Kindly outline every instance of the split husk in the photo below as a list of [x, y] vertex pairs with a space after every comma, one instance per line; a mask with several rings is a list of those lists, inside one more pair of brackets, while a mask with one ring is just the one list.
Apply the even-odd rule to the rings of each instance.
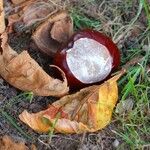
[[72, 35], [73, 33], [73, 24], [72, 20], [66, 11], [59, 11], [51, 15], [50, 16], [50, 17], [38, 27], [34, 33], [33, 32], [32, 38], [40, 50], [50, 56], [54, 56], [58, 50], [60, 50], [61, 47], [63, 43], [66, 43]]
[[73, 33], [73, 22], [70, 16], [67, 11], [63, 10], [55, 10], [53, 6], [46, 0], [47, 1], [36, 0], [38, 1], [29, 0], [29, 1], [22, 3], [19, 5], [20, 9], [15, 13], [11, 15], [7, 18], [9, 23], [7, 28], [7, 32], [10, 33], [14, 31], [18, 33], [25, 31], [35, 30], [33, 33], [32, 38], [39, 50], [52, 57], [55, 55], [58, 50], [61, 50], [61, 47], [69, 40]]
[[22, 28], [22, 30], [29, 29], [36, 29], [33, 27], [36, 27], [41, 23], [47, 20], [53, 16], [53, 17], [56, 16], [52, 14], [58, 14], [55, 12], [59, 11], [55, 8], [55, 6], [51, 4], [49, 0], [28, 0], [21, 3], [19, 1], [15, 0], [18, 5], [13, 5], [15, 11], [11, 12], [11, 13], [8, 17], [8, 22], [9, 32], [13, 32], [12, 31], [15, 27], [16, 24], [21, 24]]

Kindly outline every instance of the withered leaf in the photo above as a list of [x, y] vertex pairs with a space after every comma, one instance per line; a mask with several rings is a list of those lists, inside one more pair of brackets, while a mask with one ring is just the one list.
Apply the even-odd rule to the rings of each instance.
[[3, 0], [0, 0], [0, 34], [2, 34], [5, 30], [5, 24], [4, 13], [3, 4]]
[[13, 4], [19, 4], [27, 0], [11, 0]]
[[69, 89], [67, 86], [67, 81], [63, 72], [62, 73], [64, 80], [65, 81], [61, 81], [57, 79], [55, 79], [49, 76], [38, 64], [35, 60], [31, 58], [27, 51], [23, 51], [22, 53], [18, 54], [8, 45], [7, 40], [7, 33], [3, 33], [1, 37], [2, 41], [2, 46], [1, 44], [2, 49], [2, 53], [0, 55], [0, 75], [8, 82], [15, 87], [24, 91], [32, 91], [34, 94], [42, 96], [61, 96], [67, 93]]
[[[29, 150], [27, 146], [26, 146], [24, 142], [17, 142], [17, 143], [13, 141], [10, 137], [5, 135], [5, 137], [4, 135], [1, 139], [0, 137], [0, 149], [3, 150]], [[36, 150], [35, 148], [34, 150]]]
[[45, 124], [42, 120], [42, 118], [46, 118], [53, 124], [56, 119], [58, 113], [60, 113], [58, 120], [54, 128], [55, 132], [66, 133], [77, 133], [90, 132], [94, 132], [103, 128], [110, 122], [112, 114], [113, 108], [114, 108], [118, 98], [118, 94], [117, 81], [123, 73], [123, 71], [121, 71], [121, 73], [113, 77], [101, 85], [97, 85], [86, 88], [85, 88], [74, 94], [70, 95], [68, 95], [55, 102], [51, 105], [50, 104], [48, 109], [37, 113], [28, 113], [26, 110], [22, 112], [19, 116], [20, 119], [29, 126], [33, 129], [40, 132], [47, 132], [53, 127], [49, 124]]
[[61, 43], [63, 43], [67, 42], [72, 35], [73, 33], [73, 25], [72, 20], [66, 11], [59, 11], [49, 16], [49, 18], [37, 28], [32, 37], [32, 38], [40, 50], [49, 55], [52, 56], [58, 51], [61, 46]]
[[13, 24], [18, 21], [20, 20], [20, 18], [19, 14], [14, 14], [9, 16], [8, 15], [8, 20], [7, 33], [12, 33], [13, 31]]

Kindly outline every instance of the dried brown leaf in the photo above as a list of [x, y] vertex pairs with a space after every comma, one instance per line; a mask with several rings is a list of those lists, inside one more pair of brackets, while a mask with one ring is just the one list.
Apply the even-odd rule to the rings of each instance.
[[[47, 132], [52, 129], [52, 125], [55, 121], [57, 117], [58, 120], [54, 128], [55, 132], [66, 133], [75, 133], [94, 132], [103, 128], [110, 122], [113, 109], [114, 108], [118, 98], [118, 90], [116, 81], [119, 79], [123, 72], [123, 70], [121, 73], [113, 77], [101, 85], [93, 86], [83, 89], [76, 93], [71, 95], [66, 96], [55, 102], [51, 105], [50, 104], [48, 109], [34, 114], [35, 113], [30, 114], [25, 110], [21, 115], [20, 113], [19, 118], [33, 129], [40, 132]], [[47, 118], [51, 124], [47, 123], [47, 124], [42, 121], [42, 118]], [[60, 114], [58, 118], [58, 113]]]
[[11, 0], [13, 4], [16, 4], [14, 5], [19, 4], [26, 1], [27, 0]]
[[0, 34], [2, 34], [5, 30], [5, 24], [4, 13], [3, 4], [3, 0], [0, 0]]
[[5, 135], [6, 136], [3, 136], [0, 140], [0, 149], [3, 150], [29, 150], [27, 146], [26, 146], [24, 142], [17, 142], [17, 143], [13, 141], [10, 137]]
[[2, 52], [0, 55], [0, 75], [8, 82], [12, 85], [21, 90], [26, 91], [32, 91], [34, 94], [44, 96], [61, 96], [67, 93], [68, 92], [67, 81], [64, 75], [64, 73], [62, 73], [64, 80], [65, 81], [61, 81], [57, 79], [55, 79], [49, 76], [38, 64], [35, 60], [31, 58], [27, 51], [23, 51], [22, 53], [18, 54], [8, 45], [7, 40], [7, 34], [5, 33], [1, 35], [2, 41]]

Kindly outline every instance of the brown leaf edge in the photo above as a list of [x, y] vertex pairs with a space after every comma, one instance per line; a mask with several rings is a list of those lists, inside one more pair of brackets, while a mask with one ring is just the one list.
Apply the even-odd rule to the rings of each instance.
[[3, 4], [3, 0], [0, 0], [0, 34], [2, 34], [5, 30], [5, 24], [4, 13]]

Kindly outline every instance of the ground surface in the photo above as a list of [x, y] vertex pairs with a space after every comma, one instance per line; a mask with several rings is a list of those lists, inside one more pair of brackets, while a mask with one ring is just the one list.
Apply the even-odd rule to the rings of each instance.
[[[46, 108], [46, 106], [56, 100], [56, 98], [50, 97], [34, 97], [30, 104], [31, 93], [24, 93], [11, 86], [2, 79], [0, 77], [0, 109], [4, 108], [3, 112], [0, 115], [0, 135], [6, 134], [11, 136], [15, 139], [24, 141], [29, 145], [34, 142], [38, 150], [54, 149], [63, 150], [74, 150], [78, 149], [83, 150], [93, 150], [132, 149], [150, 149], [150, 127], [149, 123], [150, 119], [150, 48], [150, 19], [148, 22], [149, 15], [147, 12], [149, 1], [132, 0], [134, 1], [126, 0], [125, 1], [119, 0], [110, 0], [106, 1], [98, 0], [82, 0], [84, 1], [77, 0], [63, 1], [55, 0], [49, 2], [59, 8], [63, 7], [69, 9], [70, 12], [74, 21], [75, 29], [77, 30], [81, 28], [90, 27], [103, 32], [112, 38], [117, 44], [120, 49], [122, 59], [121, 66], [125, 65], [127, 62], [131, 61], [131, 65], [135, 61], [135, 65], [128, 67], [127, 73], [119, 82], [119, 103], [114, 111], [114, 114], [112, 119], [112, 123], [103, 130], [99, 131], [96, 133], [89, 133], [81, 135], [63, 135], [57, 134], [52, 137], [51, 146], [47, 145], [48, 135], [38, 134], [34, 132], [18, 120], [18, 116], [25, 108], [31, 112], [37, 112]], [[44, 59], [43, 55], [34, 49], [30, 40], [30, 35], [24, 33], [18, 36], [16, 35], [10, 35], [10, 44], [15, 50], [28, 49], [33, 58], [35, 58], [42, 67], [50, 60]]]

